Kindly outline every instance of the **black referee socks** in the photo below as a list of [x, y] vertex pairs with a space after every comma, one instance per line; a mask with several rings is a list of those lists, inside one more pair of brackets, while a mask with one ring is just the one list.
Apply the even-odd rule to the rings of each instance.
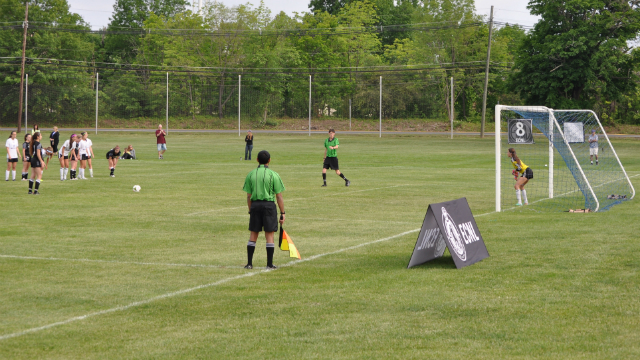
[[268, 243], [266, 244], [267, 256], [267, 267], [269, 267], [273, 266], [273, 259], [275, 248], [275, 244], [273, 243]]
[[349, 180], [343, 175], [345, 174], [341, 173], [339, 176], [344, 180], [345, 180], [345, 182]]
[[326, 173], [323, 173], [322, 175], [323, 179], [323, 182], [326, 186]]
[[248, 241], [247, 248], [247, 253], [248, 261], [247, 265], [252, 265], [252, 259], [254, 254], [255, 248], [256, 243], [254, 242]]

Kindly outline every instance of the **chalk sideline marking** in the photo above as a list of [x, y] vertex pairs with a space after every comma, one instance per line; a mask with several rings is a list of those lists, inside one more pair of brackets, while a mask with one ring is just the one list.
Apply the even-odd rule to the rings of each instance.
[[[126, 310], [135, 307], [148, 304], [157, 301], [169, 298], [199, 290], [224, 284], [232, 281], [241, 279], [276, 270], [261, 270], [259, 271], [250, 272], [240, 275], [231, 277], [214, 282], [153, 297], [145, 300], [134, 302], [129, 304], [70, 318], [69, 319], [13, 333], [0, 336], [0, 341], [25, 335], [60, 326], [98, 316]], [[281, 265], [280, 267], [287, 267], [314, 260], [330, 255], [336, 254], [355, 249], [395, 239], [412, 233], [419, 232], [421, 228], [418, 228], [388, 237], [344, 248], [334, 251], [311, 256], [305, 259], [297, 260]], [[487, 213], [474, 216], [476, 217], [484, 216], [495, 213], [495, 212]]]
[[[404, 185], [398, 185], [368, 189], [351, 191], [347, 193], [340, 194], [340, 196], [347, 196], [356, 193], [371, 191], [379, 190], [384, 189], [401, 187], [406, 186], [411, 186], [405, 183]], [[248, 207], [245, 205], [243, 206], [234, 207], [226, 208], [209, 210], [198, 212], [187, 214], [184, 216], [191, 216], [198, 215], [215, 212], [244, 208], [246, 209]], [[291, 201], [295, 201], [306, 200], [314, 198], [328, 196], [325, 194], [320, 195], [302, 198], [284, 199], [288, 202]]]
[[102, 263], [125, 264], [137, 265], [156, 266], [183, 267], [213, 268], [221, 269], [230, 268], [228, 269], [244, 268], [241, 266], [210, 265], [202, 264], [192, 264], [170, 263], [139, 262], [123, 261], [111, 260], [89, 259], [58, 258], [52, 257], [46, 257], [24, 256], [14, 255], [0, 254], [0, 258], [2, 258], [32, 260], [58, 261], [75, 262], [89, 262]]

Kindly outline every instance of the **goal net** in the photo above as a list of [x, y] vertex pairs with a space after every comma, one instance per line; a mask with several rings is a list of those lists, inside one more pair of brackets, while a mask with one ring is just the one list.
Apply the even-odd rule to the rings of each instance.
[[[567, 211], [571, 209], [588, 209], [592, 211], [603, 211], [624, 201], [633, 199], [635, 192], [629, 178], [596, 114], [589, 110], [556, 110], [544, 107], [496, 105], [496, 128], [496, 212], [516, 209], [540, 211]], [[533, 170], [533, 178], [525, 186], [528, 201], [528, 205], [516, 208], [515, 177], [512, 173], [513, 167], [507, 155], [508, 148], [514, 148], [520, 160]], [[597, 143], [593, 141], [597, 135]]]

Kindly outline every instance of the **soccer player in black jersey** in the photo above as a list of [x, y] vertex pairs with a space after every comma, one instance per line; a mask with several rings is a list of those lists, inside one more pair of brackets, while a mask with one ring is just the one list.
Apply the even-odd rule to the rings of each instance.
[[120, 149], [118, 145], [117, 144], [114, 148], [109, 151], [106, 155], [106, 157], [109, 163], [110, 173], [110, 177], [115, 177], [114, 173], [118, 160], [121, 155]]
[[31, 139], [31, 134], [26, 133], [24, 137], [25, 141], [22, 145], [23, 165], [22, 176], [22, 180], [24, 181], [28, 181], [28, 172], [30, 165], [29, 146]]
[[[32, 136], [31, 142], [29, 148], [29, 152], [31, 159], [32, 175], [29, 181], [29, 194], [39, 195], [39, 188], [42, 176], [43, 166], [46, 170], [47, 166], [42, 159], [42, 146], [40, 143], [42, 136], [40, 132], [35, 132]], [[34, 183], [35, 181], [35, 191], [33, 191]]]

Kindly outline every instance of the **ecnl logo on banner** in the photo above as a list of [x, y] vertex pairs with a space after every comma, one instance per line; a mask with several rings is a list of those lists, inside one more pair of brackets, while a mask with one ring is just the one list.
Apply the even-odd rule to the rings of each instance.
[[462, 198], [453, 201], [429, 205], [427, 212], [408, 267], [419, 265], [442, 256], [446, 247], [448, 247], [455, 263], [458, 268], [470, 265], [489, 256], [466, 199]]

